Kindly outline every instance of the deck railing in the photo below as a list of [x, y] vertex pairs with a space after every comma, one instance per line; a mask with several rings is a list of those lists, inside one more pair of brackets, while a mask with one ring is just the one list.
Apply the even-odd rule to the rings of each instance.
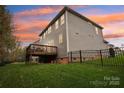
[[27, 54], [34, 55], [50, 55], [57, 54], [57, 47], [55, 46], [42, 45], [36, 44], [33, 44], [29, 45], [29, 46], [26, 51]]

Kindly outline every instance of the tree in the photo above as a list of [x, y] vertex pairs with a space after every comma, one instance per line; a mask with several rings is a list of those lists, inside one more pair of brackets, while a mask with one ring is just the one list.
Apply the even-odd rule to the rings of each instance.
[[21, 43], [19, 41], [18, 43], [17, 41], [16, 46], [12, 51], [10, 57], [11, 61], [14, 62], [24, 62], [25, 60], [26, 50], [25, 46], [24, 48], [21, 47]]
[[14, 48], [15, 48], [16, 44], [16, 39], [13, 35], [14, 28], [13, 27], [12, 21], [12, 17], [6, 7], [7, 6], [4, 6], [0, 5], [0, 64], [4, 64], [5, 62], [10, 61], [9, 59], [9, 55]]

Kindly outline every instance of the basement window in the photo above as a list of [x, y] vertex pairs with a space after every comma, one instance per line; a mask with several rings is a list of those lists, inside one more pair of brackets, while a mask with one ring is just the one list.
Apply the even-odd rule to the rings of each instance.
[[63, 58], [60, 59], [63, 60]]
[[76, 60], [75, 56], [73, 59], [74, 60]]

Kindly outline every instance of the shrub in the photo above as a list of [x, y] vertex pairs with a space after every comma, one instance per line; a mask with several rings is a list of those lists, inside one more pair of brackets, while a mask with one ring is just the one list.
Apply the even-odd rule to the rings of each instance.
[[4, 66], [6, 64], [4, 62], [0, 62], [0, 66]]

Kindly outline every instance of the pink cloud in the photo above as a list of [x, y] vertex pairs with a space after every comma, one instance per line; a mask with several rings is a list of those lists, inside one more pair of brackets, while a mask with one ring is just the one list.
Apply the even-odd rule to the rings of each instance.
[[112, 34], [104, 35], [104, 38], [107, 38], [105, 39], [110, 38], [117, 38], [124, 37], [124, 33], [120, 33], [122, 34]]
[[[64, 6], [57, 6], [53, 7], [47, 7], [34, 9], [30, 10], [26, 10], [21, 12], [16, 13], [15, 16], [16, 17], [23, 17], [36, 16], [44, 15], [49, 14], [55, 13], [60, 11]], [[68, 7], [73, 8], [75, 9], [76, 8], [88, 7], [85, 5], [71, 5]]]
[[[38, 36], [39, 34], [42, 30], [48, 23], [48, 21], [46, 20], [35, 20], [25, 21], [27, 20], [23, 21], [16, 21], [15, 19], [15, 30], [14, 35], [20, 40], [18, 41], [25, 42], [33, 42], [35, 41], [40, 37]], [[39, 31], [36, 30], [39, 29]]]
[[124, 23], [124, 22], [118, 22], [114, 23], [111, 23], [107, 24], [109, 23], [105, 24], [104, 23], [104, 28], [103, 33], [105, 37], [106, 38], [110, 37], [108, 38], [112, 37], [110, 38], [116, 38], [117, 36], [117, 39], [120, 35], [120, 37], [124, 37], [123, 35], [124, 33], [124, 25], [123, 27]]
[[16, 21], [15, 19], [15, 28], [16, 32], [20, 32], [19, 31], [21, 32], [28, 31], [34, 28], [41, 29], [42, 30], [48, 23], [48, 21], [46, 20], [30, 20], [30, 22], [28, 21]]
[[39, 8], [30, 10], [26, 10], [21, 12], [16, 13], [15, 16], [16, 17], [25, 17], [34, 16], [38, 16], [42, 15], [51, 14], [57, 12], [61, 9], [60, 7], [56, 8], [49, 7], [45, 7], [43, 8]]
[[38, 36], [36, 33], [25, 33], [27, 34], [22, 33], [16, 34], [18, 33], [14, 34], [18, 39], [19, 41], [24, 42], [32, 42], [40, 38]]
[[[35, 17], [39, 16], [43, 16], [45, 15], [54, 13], [60, 10], [61, 8], [61, 6], [57, 7], [48, 7], [40, 8], [29, 10], [22, 11], [15, 14], [13, 19], [14, 23], [15, 30], [14, 35], [20, 40], [18, 41], [25, 42], [33, 42], [39, 38], [38, 36], [40, 32], [41, 34], [42, 29], [44, 29], [48, 23], [50, 21], [42, 19], [37, 19], [33, 17], [37, 16]], [[28, 18], [27, 20], [27, 16], [29, 18], [30, 16], [30, 21]], [[36, 30], [39, 29], [39, 31]]]
[[92, 15], [88, 17], [95, 21], [99, 23], [104, 24], [108, 23], [117, 22], [124, 21], [124, 13], [114, 13], [116, 14], [112, 14], [98, 15]]
[[115, 13], [113, 14], [96, 15], [93, 15], [89, 16], [90, 19], [98, 23], [99, 24], [101, 24], [104, 28], [103, 32], [104, 36], [104, 38], [108, 39], [109, 38], [115, 38], [124, 37], [124, 13]]

